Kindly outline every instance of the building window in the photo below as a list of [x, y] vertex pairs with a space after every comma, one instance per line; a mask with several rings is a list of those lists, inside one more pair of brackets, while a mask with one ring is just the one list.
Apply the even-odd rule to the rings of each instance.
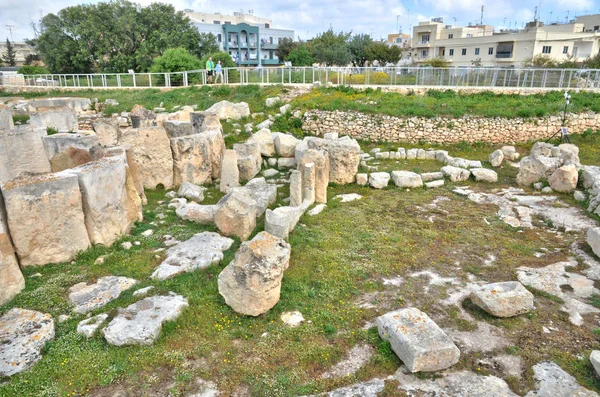
[[568, 50], [569, 48], [568, 46], [564, 46], [563, 49], [563, 54], [568, 54]]
[[595, 31], [599, 31], [600, 30], [600, 26], [598, 25], [596, 26], [594, 26], [593, 30]]
[[221, 43], [222, 39], [222, 38], [221, 34], [218, 34], [217, 37], [218, 42]]
[[513, 57], [513, 50], [514, 44], [511, 42], [507, 43], [499, 43], [497, 47], [496, 54], [496, 58], [501, 58], [508, 59]]
[[442, 49], [441, 52], [441, 56], [445, 56], [445, 49]]
[[475, 55], [480, 55], [480, 48], [475, 48]]
[[430, 35], [429, 34], [425, 35], [425, 34], [421, 36], [421, 42], [424, 43], [428, 43], [430, 38]]
[[428, 50], [422, 50], [421, 55], [424, 58], [428, 56]]
[[543, 46], [542, 49], [542, 53], [545, 54], [550, 54], [551, 52], [551, 46]]
[[488, 50], [488, 55], [493, 55], [494, 49], [493, 51], [493, 47], [489, 47]]
[[225, 21], [224, 24], [227, 24], [225, 25], [230, 24], [232, 23], [229, 21]]
[[270, 28], [270, 24], [266, 23], [265, 24], [265, 28]]
[[454, 56], [454, 49], [450, 49], [449, 52], [449, 56]]
[[473, 34], [467, 34], [466, 38], [467, 37], [468, 38], [472, 38], [473, 36]]
[[448, 39], [453, 39], [453, 34], [448, 34]]
[[467, 55], [467, 49], [465, 48], [463, 48], [461, 52], [463, 56]]
[[215, 20], [214, 19], [213, 24], [219, 25], [222, 23], [219, 21]]

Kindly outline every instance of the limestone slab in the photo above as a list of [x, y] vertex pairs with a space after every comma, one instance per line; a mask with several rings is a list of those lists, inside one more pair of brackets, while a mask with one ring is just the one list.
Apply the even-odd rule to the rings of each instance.
[[200, 134], [195, 134], [174, 138], [170, 138], [170, 143], [173, 159], [173, 185], [178, 186], [186, 182], [198, 185], [209, 183], [212, 181], [212, 160], [210, 150], [210, 144], [207, 136]]
[[138, 282], [134, 279], [125, 277], [111, 276], [106, 276], [98, 279], [96, 283], [88, 284], [84, 282], [76, 284], [69, 289], [69, 300], [74, 306], [74, 313], [84, 314], [99, 308], [103, 307], [111, 301], [117, 298], [124, 291], [130, 288]]
[[46, 154], [42, 138], [47, 134], [45, 130], [26, 127], [28, 128], [10, 130], [0, 134], [0, 184], [29, 174], [41, 174], [51, 172], [51, 166]]
[[421, 175], [413, 172], [407, 171], [394, 171], [390, 174], [396, 186], [402, 188], [414, 188], [423, 186], [423, 181]]
[[526, 313], [534, 309], [534, 296], [520, 282], [511, 281], [507, 282], [503, 282], [488, 284], [478, 288], [472, 292], [471, 297], [473, 303], [491, 315], [498, 317], [511, 317]]

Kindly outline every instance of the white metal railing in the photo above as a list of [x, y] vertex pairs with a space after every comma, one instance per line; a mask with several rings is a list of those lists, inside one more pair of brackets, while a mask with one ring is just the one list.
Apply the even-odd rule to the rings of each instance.
[[[418, 67], [374, 67], [364, 68], [342, 67], [258, 67], [254, 68], [223, 68], [223, 83], [228, 84], [315, 84], [387, 86], [474, 87], [488, 88], [499, 87], [561, 89], [600, 89], [600, 69], [475, 68], [450, 67], [446, 68]], [[117, 73], [83, 74], [23, 75], [2, 81], [4, 86], [78, 88], [139, 88], [162, 87], [183, 87], [208, 84], [207, 74], [205, 70], [165, 73], [143, 73], [129, 74]]]

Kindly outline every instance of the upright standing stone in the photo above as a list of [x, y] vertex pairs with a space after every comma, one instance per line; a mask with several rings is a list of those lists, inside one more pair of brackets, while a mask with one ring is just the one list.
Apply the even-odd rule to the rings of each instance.
[[239, 172], [237, 154], [236, 150], [227, 149], [224, 154], [223, 161], [221, 169], [221, 176], [219, 188], [221, 192], [228, 193], [232, 188], [240, 185], [239, 180], [240, 179]]
[[172, 153], [173, 155], [173, 182], [175, 186], [179, 186], [186, 182], [198, 185], [209, 183], [212, 181], [212, 162], [208, 137], [201, 134], [185, 136], [170, 139]]
[[309, 163], [303, 165], [302, 172], [303, 200], [304, 203], [310, 204], [314, 203], [315, 199], [315, 170], [314, 163]]
[[308, 149], [321, 149], [326, 150], [329, 154], [330, 169], [329, 176], [329, 181], [334, 183], [343, 184], [354, 183], [360, 162], [360, 146], [356, 140], [345, 137], [337, 140], [328, 140], [316, 138], [307, 140]]
[[190, 121], [192, 125], [194, 133], [198, 134], [204, 132], [214, 130], [218, 130], [222, 131], [222, 127], [221, 123], [217, 114], [213, 112], [203, 111], [199, 111], [195, 112], [190, 112]]
[[220, 130], [210, 130], [203, 133], [208, 139], [209, 145], [210, 155], [212, 166], [212, 178], [215, 179], [220, 178], [221, 171], [220, 167], [225, 149], [225, 145], [224, 138], [222, 131]]
[[0, 134], [0, 183], [31, 174], [39, 174], [51, 172], [51, 166], [46, 154], [43, 142], [42, 137], [46, 135], [46, 131], [41, 129], [27, 128], [22, 129], [16, 129]]
[[252, 179], [260, 172], [262, 165], [262, 158], [259, 145], [256, 143], [244, 143], [242, 144], [234, 144], [233, 149], [237, 152], [239, 175], [241, 180], [248, 181]]
[[315, 201], [318, 203], [327, 203], [327, 189], [329, 181], [330, 167], [330, 157], [328, 152], [324, 150], [312, 149], [308, 149], [301, 157], [299, 165], [299, 170], [304, 164], [311, 163], [315, 163]]
[[0, 306], [10, 300], [24, 288], [25, 282], [14, 253], [14, 249], [9, 235], [5, 209], [1, 191], [0, 192], [0, 287]]
[[90, 245], [88, 234], [86, 229], [82, 204], [82, 199], [77, 176], [66, 173], [58, 173], [33, 177], [17, 179], [3, 185], [2, 189], [5, 201], [9, 228], [14, 245], [22, 266], [40, 265], [71, 260], [79, 251], [87, 249]]
[[257, 207], [257, 202], [250, 197], [245, 191], [238, 189], [234, 189], [221, 199], [217, 204], [215, 208], [214, 217], [215, 224], [224, 235], [231, 236], [238, 236], [242, 241], [247, 239], [256, 227]]
[[302, 203], [303, 190], [302, 185], [302, 173], [297, 170], [293, 170], [290, 176], [290, 205], [296, 207], [300, 206]]
[[182, 121], [178, 120], [167, 120], [164, 124], [166, 130], [169, 138], [176, 138], [186, 136], [193, 135], [194, 133], [193, 127], [191, 122]]

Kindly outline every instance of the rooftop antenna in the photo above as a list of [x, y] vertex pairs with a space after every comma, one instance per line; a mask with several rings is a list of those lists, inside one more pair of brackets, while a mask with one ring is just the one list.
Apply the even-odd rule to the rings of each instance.
[[549, 24], [552, 23], [552, 16], [553, 12], [551, 10], [550, 13]]
[[480, 25], [483, 25], [483, 17], [484, 11], [484, 7], [482, 4], [481, 9], [481, 14], [480, 21]]
[[503, 21], [503, 28], [506, 28], [506, 24], [505, 26], [506, 20], [508, 18], [504, 18]]
[[10, 33], [11, 38], [11, 41], [15, 42], [14, 41], [13, 35], [12, 31], [12, 28], [16, 27], [14, 26], [16, 25], [5, 25], [8, 29]]
[[568, 23], [569, 17], [569, 9], [567, 12], [566, 18], [566, 22], [564, 23]]
[[538, 6], [535, 6], [534, 9], [534, 22], [537, 22], [537, 16], [538, 10]]
[[400, 15], [397, 15], [397, 30], [400, 34], [400, 27], [399, 23]]

